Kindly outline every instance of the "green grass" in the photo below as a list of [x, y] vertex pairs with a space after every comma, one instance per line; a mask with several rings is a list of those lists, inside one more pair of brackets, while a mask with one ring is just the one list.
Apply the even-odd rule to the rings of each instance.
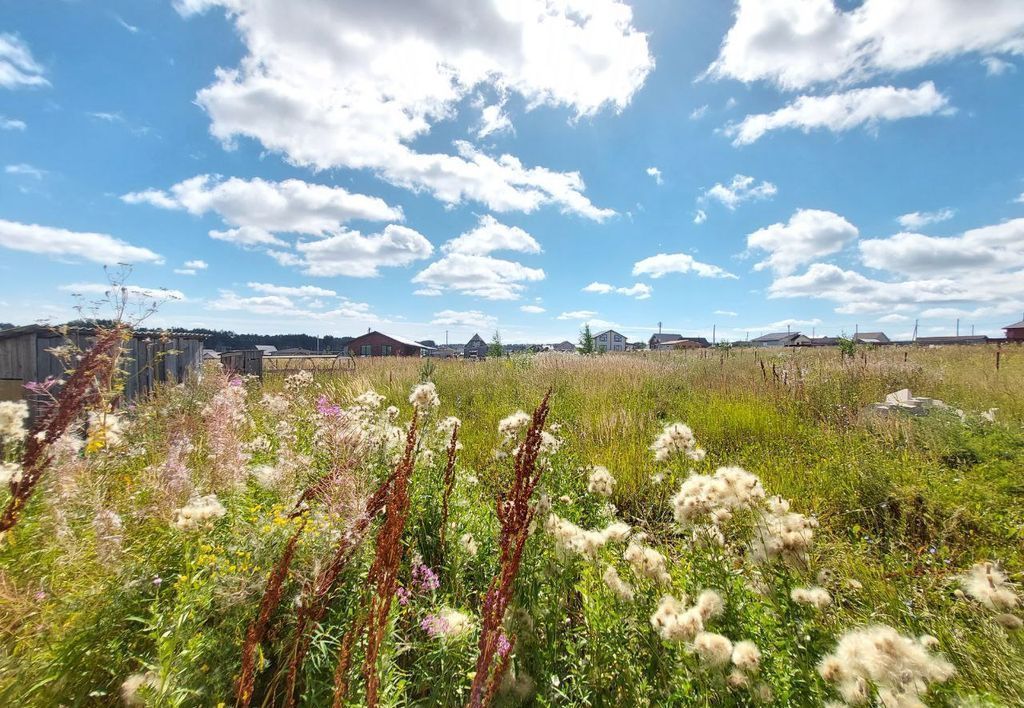
[[[752, 638], [765, 654], [760, 677], [778, 705], [815, 705], [835, 696], [814, 668], [845, 630], [871, 623], [885, 622], [907, 635], [933, 634], [958, 673], [928, 694], [930, 704], [1024, 705], [1024, 638], [997, 625], [991, 612], [955, 595], [957, 576], [977, 561], [998, 560], [1018, 583], [1024, 568], [1024, 350], [1006, 347], [997, 373], [993, 347], [867, 350], [844, 362], [835, 351], [751, 352], [527, 357], [481, 362], [359, 361], [355, 374], [317, 380], [306, 392], [292, 393], [291, 436], [281, 437], [277, 417], [259, 403], [262, 394], [284, 392], [281, 378], [247, 383], [249, 421], [239, 433], [246, 442], [264, 434], [272, 448], [255, 454], [254, 462], [271, 462], [282, 448], [308, 457], [280, 487], [269, 491], [244, 478], [236, 487], [217, 482], [205, 456], [208, 434], [202, 408], [216, 390], [211, 380], [163, 390], [135, 411], [123, 446], [52, 469], [20, 524], [0, 547], [0, 702], [9, 705], [110, 705], [129, 674], [153, 670], [159, 685], [143, 698], [153, 705], [232, 705], [242, 640], [272, 567], [292, 526], [283, 517], [297, 490], [328, 468], [336, 452], [314, 436], [316, 396], [344, 405], [371, 386], [409, 417], [408, 390], [426, 374], [436, 383], [442, 406], [434, 416], [456, 415], [464, 422], [448, 548], [437, 547], [441, 458], [418, 466], [413, 479], [413, 510], [406, 529], [403, 583], [414, 553], [439, 567], [441, 590], [394, 610], [381, 667], [387, 705], [456, 705], [465, 702], [476, 654], [474, 639], [445, 643], [426, 638], [418, 623], [426, 613], [445, 605], [475, 614], [498, 561], [493, 492], [505, 473], [493, 460], [498, 421], [519, 408], [529, 411], [552, 389], [552, 417], [564, 442], [542, 484], [559, 514], [589, 529], [607, 524], [603, 502], [586, 493], [586, 466], [604, 464], [618, 480], [612, 499], [620, 519], [651, 534], [648, 540], [669, 557], [675, 595], [716, 586], [726, 598], [727, 610], [710, 628], [734, 639]], [[683, 647], [662, 642], [647, 621], [664, 589], [637, 580], [634, 604], [617, 604], [600, 578], [608, 562], [634, 583], [619, 547], [603, 549], [600, 562], [558, 556], [545, 533], [531, 537], [518, 587], [514, 688], [501, 694], [503, 703], [595, 705], [755, 705], [757, 691], [729, 689], [722, 674], [704, 669]], [[673, 529], [669, 498], [690, 467], [705, 472], [736, 464], [759, 476], [767, 490], [820, 520], [808, 570], [780, 569], [767, 596], [751, 591], [749, 562], [700, 550]], [[364, 458], [327, 508], [315, 510], [263, 655], [256, 696], [273, 705], [278, 699], [301, 584], [312, 578], [363, 495], [389, 468], [380, 455]], [[352, 620], [372, 555], [372, 540], [345, 573], [304, 669], [303, 701], [310, 706], [329, 702], [338, 641]], [[229, 512], [211, 528], [182, 533], [169, 524], [173, 508], [156, 472], [176, 434], [192, 440], [189, 467], [198, 493], [215, 492]], [[965, 410], [968, 420], [943, 412], [920, 418], [865, 415], [865, 406], [902, 386]], [[708, 455], [702, 463], [656, 464], [649, 446], [664, 425], [675, 420], [689, 423]], [[818, 569], [831, 573], [834, 604], [819, 614], [787, 601], [788, 586], [812, 584]], [[124, 523], [119, 554], [106, 558], [92, 522], [102, 508], [117, 511]], [[459, 552], [458, 537], [470, 531], [481, 547], [475, 558]], [[977, 415], [999, 407], [994, 425]], [[653, 474], [668, 471], [665, 484], [651, 484]]]

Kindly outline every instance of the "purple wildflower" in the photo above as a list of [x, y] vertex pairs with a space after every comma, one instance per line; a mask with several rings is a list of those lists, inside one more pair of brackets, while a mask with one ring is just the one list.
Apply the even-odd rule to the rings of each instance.
[[500, 657], [506, 657], [511, 650], [511, 644], [507, 636], [502, 632], [497, 639], [497, 651]]
[[244, 385], [243, 381], [239, 376], [234, 376], [228, 379], [228, 385], [234, 387], [239, 387]]
[[440, 584], [438, 576], [434, 571], [425, 565], [419, 562], [414, 562], [412, 569], [412, 574], [414, 583], [421, 592], [431, 592], [437, 589]]
[[420, 623], [421, 628], [432, 638], [436, 638], [445, 634], [449, 629], [448, 621], [442, 616], [432, 614], [426, 616]]
[[60, 380], [52, 376], [48, 376], [44, 381], [31, 381], [24, 384], [24, 388], [33, 393], [38, 394], [48, 394], [52, 388], [60, 382]]
[[396, 590], [396, 595], [398, 599], [400, 605], [405, 606], [409, 603], [411, 597], [411, 593], [406, 587], [399, 586]]
[[317, 401], [317, 411], [322, 415], [329, 417], [335, 417], [341, 414], [341, 407], [335, 404], [331, 404], [327, 396], [322, 394]]

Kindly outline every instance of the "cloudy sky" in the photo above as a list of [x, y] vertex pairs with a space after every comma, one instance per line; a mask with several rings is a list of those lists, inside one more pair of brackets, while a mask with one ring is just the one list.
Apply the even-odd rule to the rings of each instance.
[[458, 341], [499, 328], [507, 342], [575, 339], [583, 321], [645, 340], [661, 321], [667, 331], [738, 338], [786, 328], [832, 334], [881, 329], [892, 335], [951, 333], [959, 316], [962, 332], [1000, 334], [999, 326], [1021, 319], [1024, 302], [1024, 5], [1020, 0], [702, 0], [377, 0], [371, 4], [323, 0], [0, 0], [0, 322], [58, 321], [71, 316], [75, 292], [91, 298], [103, 292], [104, 264], [131, 263], [133, 292], [140, 298], [166, 288], [156, 324], [353, 336], [371, 327], [411, 337]]

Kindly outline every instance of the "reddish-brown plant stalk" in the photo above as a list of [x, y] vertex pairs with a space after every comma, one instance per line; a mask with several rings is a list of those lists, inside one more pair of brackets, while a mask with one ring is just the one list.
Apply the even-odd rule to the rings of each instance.
[[481, 609], [481, 632], [478, 644], [479, 653], [469, 703], [474, 708], [490, 704], [511, 659], [511, 653], [515, 643], [515, 635], [505, 637], [503, 629], [504, 616], [512, 598], [525, 544], [536, 509], [529, 501], [540, 479], [542, 468], [537, 465], [544, 425], [549, 411], [550, 388], [533, 414], [530, 426], [515, 458], [514, 477], [507, 492], [499, 493], [496, 502], [496, 509], [501, 527], [499, 570], [490, 584]]
[[288, 673], [285, 706], [295, 705], [295, 692], [298, 679], [298, 674], [312, 638], [312, 630], [321, 620], [326, 612], [332, 592], [338, 578], [350, 561], [362, 540], [370, 523], [381, 511], [389, 499], [389, 492], [397, 477], [397, 470], [387, 477], [367, 500], [364, 511], [339, 541], [331, 561], [303, 591], [303, 601], [297, 616], [294, 645]]
[[447, 460], [443, 480], [444, 487], [442, 501], [442, 512], [440, 530], [440, 553], [444, 554], [449, 512], [450, 498], [454, 487], [455, 475], [455, 466], [458, 442], [457, 436], [459, 427], [457, 423], [453, 428], [451, 439], [447, 452]]
[[92, 347], [84, 353], [53, 403], [36, 422], [26, 440], [22, 463], [21, 481], [10, 483], [11, 497], [0, 519], [0, 537], [16, 525], [23, 509], [42, 476], [52, 462], [51, 447], [87, 408], [101, 398], [98, 382], [111, 381], [124, 335], [129, 329], [123, 325], [116, 325], [109, 329], [101, 331]]
[[418, 416], [414, 413], [407, 437], [404, 455], [395, 472], [395, 477], [387, 502], [384, 522], [377, 536], [375, 556], [368, 575], [368, 584], [373, 586], [366, 621], [366, 649], [364, 661], [364, 675], [366, 682], [366, 704], [372, 708], [378, 704], [379, 680], [377, 660], [397, 586], [397, 577], [403, 554], [402, 538], [410, 505], [409, 482], [414, 466]]
[[251, 702], [256, 672], [256, 651], [265, 636], [270, 620], [271, 615], [280, 602], [284, 585], [300, 536], [306, 525], [306, 519], [303, 515], [297, 528], [289, 539], [281, 556], [271, 571], [256, 619], [249, 625], [242, 651], [242, 662], [240, 676], [237, 683], [236, 698], [236, 705], [242, 708], [247, 708]]

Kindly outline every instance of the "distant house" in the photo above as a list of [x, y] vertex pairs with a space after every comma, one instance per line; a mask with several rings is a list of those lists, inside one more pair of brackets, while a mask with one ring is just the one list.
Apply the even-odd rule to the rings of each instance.
[[854, 334], [853, 341], [865, 344], [889, 344], [891, 341], [884, 332], [859, 332]]
[[420, 357], [434, 349], [434, 348], [415, 341], [406, 339], [392, 335], [387, 335], [377, 331], [371, 331], [363, 335], [355, 338], [348, 343], [348, 351], [350, 355], [361, 357], [388, 356]]
[[463, 351], [464, 357], [468, 359], [484, 359], [487, 355], [488, 345], [477, 332], [464, 346]]
[[607, 330], [594, 336], [594, 343], [595, 351], [604, 351], [608, 352], [615, 351], [625, 351], [626, 339], [623, 335], [613, 330]]
[[757, 347], [778, 347], [806, 345], [811, 339], [797, 332], [779, 332], [766, 334], [751, 340], [751, 345]]
[[832, 337], [824, 336], [822, 337], [808, 338], [808, 341], [801, 346], [819, 347], [832, 346], [838, 346], [839, 342], [839, 337]]
[[671, 340], [662, 340], [656, 345], [655, 349], [678, 349], [705, 348], [712, 346], [705, 337], [681, 337]]
[[264, 353], [264, 355], [272, 354], [278, 351], [276, 345], [262, 345], [258, 344], [253, 346], [254, 348]]
[[577, 350], [577, 346], [573, 343], [567, 340], [565, 340], [559, 343], [551, 345], [551, 350], [566, 353], [575, 353]]
[[682, 334], [660, 333], [653, 334], [648, 341], [648, 345], [651, 350], [657, 349], [659, 344], [663, 342], [672, 341], [683, 339]]
[[1014, 342], [1024, 342], [1024, 320], [1021, 321], [1002, 328], [1005, 332], [1007, 341]]

